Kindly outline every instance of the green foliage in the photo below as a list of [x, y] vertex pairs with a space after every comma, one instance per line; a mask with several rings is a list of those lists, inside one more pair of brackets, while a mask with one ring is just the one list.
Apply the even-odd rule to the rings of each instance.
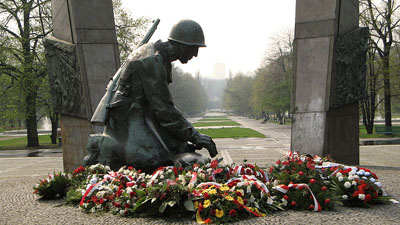
[[198, 79], [194, 79], [189, 73], [184, 73], [180, 68], [174, 67], [172, 71], [172, 82], [169, 86], [170, 91], [175, 105], [178, 109], [182, 111], [183, 114], [190, 116], [198, 114], [206, 110], [207, 104], [207, 97], [205, 92]]
[[249, 104], [251, 93], [253, 78], [248, 76], [246, 76], [242, 73], [237, 73], [234, 77], [227, 80], [226, 88], [224, 91], [223, 101], [223, 105], [225, 109], [229, 109], [240, 115], [250, 115], [252, 111]]
[[[359, 137], [362, 138], [385, 138], [396, 137], [400, 137], [400, 133], [394, 133], [389, 135], [387, 134], [377, 134], [375, 130], [376, 129], [374, 129], [372, 134], [367, 134], [366, 130], [364, 125], [360, 125], [359, 128]], [[393, 130], [398, 129], [400, 128], [400, 126], [392, 126]], [[384, 125], [376, 125], [373, 127], [384, 127]]]
[[232, 128], [218, 128], [202, 129], [198, 129], [199, 132], [206, 135], [210, 136], [212, 138], [241, 138], [254, 137], [265, 138], [265, 135], [262, 134], [254, 130], [247, 128], [234, 127]]
[[209, 121], [232, 121], [231, 119], [227, 118], [221, 118], [215, 117], [217, 118], [213, 117], [210, 117], [212, 118], [203, 118], [199, 120], [198, 121], [198, 122]]
[[147, 17], [143, 17], [133, 18], [130, 12], [126, 9], [122, 7], [121, 0], [113, 0], [114, 17], [115, 21], [117, 39], [119, 47], [120, 52], [120, 56], [121, 62], [125, 62], [130, 53], [131, 53], [143, 38], [147, 30], [150, 25], [151, 19]]
[[242, 125], [238, 123], [233, 121], [214, 121], [212, 122], [203, 122], [193, 123], [191, 124], [195, 127], [199, 127], [216, 126], [238, 126]]
[[46, 179], [43, 180], [33, 188], [34, 190], [33, 194], [34, 193], [41, 197], [43, 199], [49, 200], [48, 199], [62, 198], [66, 195], [69, 185], [70, 187], [71, 181], [66, 174], [64, 174], [60, 172], [59, 173], [51, 175]]

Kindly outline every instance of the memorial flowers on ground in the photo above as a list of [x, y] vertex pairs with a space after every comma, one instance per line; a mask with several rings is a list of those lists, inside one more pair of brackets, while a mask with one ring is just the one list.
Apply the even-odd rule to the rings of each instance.
[[147, 174], [132, 167], [123, 167], [117, 171], [113, 171], [107, 166], [98, 164], [86, 167], [79, 167], [70, 174], [57, 173], [41, 181], [34, 187], [34, 193], [46, 199], [66, 196], [66, 203], [78, 205], [87, 213], [105, 211], [128, 217], [143, 216], [193, 216], [198, 223], [227, 223], [251, 217], [259, 217], [268, 215], [278, 210], [299, 209], [317, 211], [333, 209], [336, 204], [343, 204], [347, 206], [367, 206], [378, 203], [386, 202], [390, 199], [383, 190], [376, 174], [366, 168], [351, 167], [334, 163], [328, 158], [288, 152], [282, 160], [278, 160], [274, 165], [264, 170], [255, 165], [246, 163], [228, 166], [222, 165], [216, 160], [211, 161], [203, 165], [195, 164], [184, 168], [179, 166], [161, 167], [151, 174]]

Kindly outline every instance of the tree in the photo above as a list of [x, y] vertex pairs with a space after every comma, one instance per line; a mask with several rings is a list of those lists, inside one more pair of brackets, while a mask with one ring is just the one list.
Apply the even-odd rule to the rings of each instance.
[[0, 35], [6, 41], [2, 47], [2, 53], [8, 57], [0, 57], [0, 75], [6, 75], [10, 77], [12, 81], [11, 83], [16, 86], [21, 97], [21, 102], [26, 123], [27, 133], [28, 147], [34, 147], [39, 146], [37, 127], [37, 118], [36, 114], [37, 106], [38, 87], [47, 73], [43, 68], [43, 60], [39, 53], [43, 51], [40, 41], [51, 32], [50, 0], [5, 0], [0, 3]]
[[255, 81], [253, 83], [251, 101], [251, 106], [254, 111], [260, 112], [265, 111], [265, 112], [275, 114], [280, 124], [284, 124], [284, 114], [289, 111], [290, 107], [291, 95], [292, 67], [293, 47], [293, 38], [292, 31], [288, 30], [279, 34], [272, 38], [272, 43], [268, 51], [269, 53], [266, 58], [263, 65], [256, 71]]
[[169, 86], [170, 91], [175, 105], [184, 115], [192, 116], [205, 111], [207, 104], [207, 97], [205, 92], [203, 88], [198, 80], [192, 77], [192, 75], [188, 73], [184, 73], [181, 69], [177, 67], [173, 67], [172, 74], [172, 82]]
[[122, 7], [121, 0], [113, 0], [113, 8], [115, 20], [116, 32], [120, 55], [121, 62], [125, 62], [130, 53], [133, 51], [135, 46], [137, 46], [144, 36], [146, 31], [149, 26], [151, 21], [150, 18], [144, 17], [133, 18], [128, 10]]
[[363, 23], [368, 26], [370, 30], [371, 39], [374, 49], [375, 47], [382, 62], [382, 69], [384, 88], [384, 102], [385, 126], [392, 127], [391, 98], [392, 93], [391, 90], [390, 65], [390, 58], [392, 46], [394, 42], [394, 37], [393, 35], [396, 28], [399, 24], [400, 20], [397, 14], [400, 6], [395, 0], [382, 0], [378, 1], [366, 0], [361, 0], [360, 3], [362, 10], [360, 14], [360, 18]]
[[247, 76], [241, 72], [238, 72], [234, 77], [227, 80], [226, 89], [224, 90], [223, 103], [224, 108], [233, 110], [236, 114], [248, 116], [252, 114], [252, 110], [249, 103], [250, 99], [252, 86], [253, 78], [249, 76]]

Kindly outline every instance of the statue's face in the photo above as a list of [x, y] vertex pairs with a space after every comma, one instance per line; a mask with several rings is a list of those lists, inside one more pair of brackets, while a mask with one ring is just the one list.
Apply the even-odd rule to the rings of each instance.
[[197, 57], [198, 53], [198, 46], [185, 46], [185, 48], [182, 48], [178, 57], [179, 61], [183, 64], [185, 64], [191, 59], [194, 57]]

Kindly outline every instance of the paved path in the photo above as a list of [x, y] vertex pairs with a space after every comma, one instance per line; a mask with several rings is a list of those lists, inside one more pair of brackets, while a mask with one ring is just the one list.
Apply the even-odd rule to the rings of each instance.
[[[85, 214], [79, 208], [70, 206], [60, 206], [62, 200], [50, 201], [38, 201], [36, 196], [32, 194], [32, 188], [39, 179], [45, 178], [48, 173], [62, 170], [62, 158], [59, 153], [49, 153], [56, 150], [43, 150], [38, 154], [43, 154], [48, 157], [3, 156], [0, 160], [0, 224], [196, 224], [195, 219], [174, 218], [170, 219], [154, 218], [139, 218], [131, 219], [115, 216], [110, 213], [104, 214]], [[218, 157], [230, 157], [232, 162], [239, 163], [245, 158], [254, 163], [265, 166], [273, 163], [283, 155], [290, 147], [290, 127], [268, 123], [263, 125], [257, 121], [242, 117], [230, 117], [246, 127], [252, 128], [266, 135], [267, 138], [221, 139], [215, 140], [220, 153]], [[238, 222], [235, 224], [363, 224], [398, 224], [400, 220], [400, 205], [387, 205], [375, 206], [370, 209], [338, 207], [333, 211], [326, 211], [318, 213], [306, 211], [286, 211], [277, 213], [261, 218], [255, 218]], [[361, 164], [368, 166], [377, 173], [387, 192], [399, 200], [400, 194], [400, 173], [399, 156], [400, 146], [362, 146], [360, 150]], [[205, 150], [200, 152], [207, 154]]]

